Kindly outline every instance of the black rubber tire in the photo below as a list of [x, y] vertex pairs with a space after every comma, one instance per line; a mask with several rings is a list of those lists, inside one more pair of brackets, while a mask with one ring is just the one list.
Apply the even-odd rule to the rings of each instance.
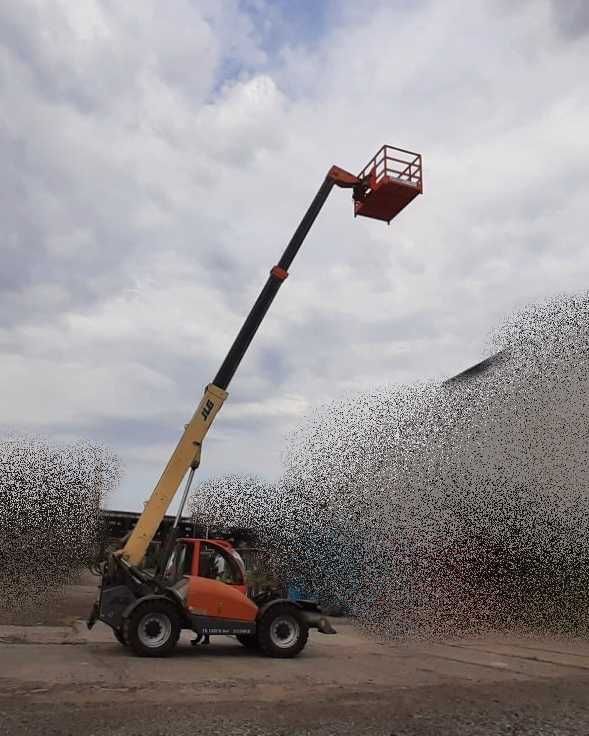
[[[259, 621], [257, 627], [257, 641], [262, 652], [266, 655], [275, 658], [291, 658], [297, 656], [304, 648], [308, 639], [308, 626], [302, 617], [298, 608], [288, 603], [277, 603], [269, 608]], [[288, 646], [279, 646], [272, 640], [272, 625], [281, 617], [294, 620], [298, 626], [298, 634], [292, 644]]]
[[113, 632], [115, 637], [120, 644], [126, 647], [127, 643], [124, 637], [123, 632], [119, 630], [113, 629]]
[[256, 635], [252, 634], [245, 634], [243, 635], [236, 635], [236, 638], [246, 649], [258, 651], [260, 647]]
[[[136, 655], [146, 657], [165, 657], [171, 655], [174, 650], [180, 635], [181, 628], [180, 617], [173, 603], [163, 600], [149, 600], [136, 607], [124, 622], [123, 635], [127, 644]], [[141, 639], [139, 628], [144, 617], [149, 614], [154, 614], [168, 620], [170, 628], [169, 634], [161, 644], [156, 646], [147, 646]]]

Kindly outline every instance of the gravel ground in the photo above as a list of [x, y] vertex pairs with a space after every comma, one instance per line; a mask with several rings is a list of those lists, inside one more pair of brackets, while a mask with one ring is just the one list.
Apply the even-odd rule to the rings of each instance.
[[271, 705], [253, 702], [246, 704], [218, 702], [214, 704], [189, 703], [160, 707], [121, 702], [115, 706], [82, 704], [78, 705], [7, 703], [0, 705], [0, 733], [13, 736], [79, 736], [197, 736], [201, 734], [211, 736], [369, 736], [587, 736], [589, 732], [589, 682], [559, 681], [464, 688], [452, 686], [418, 689], [401, 693], [383, 690], [368, 698], [347, 691], [343, 697], [323, 700], [319, 697], [302, 705], [285, 702]]

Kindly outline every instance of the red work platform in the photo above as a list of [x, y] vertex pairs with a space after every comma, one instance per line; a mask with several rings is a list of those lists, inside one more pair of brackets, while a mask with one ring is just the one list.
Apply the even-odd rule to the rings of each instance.
[[419, 194], [423, 193], [422, 182], [422, 160], [420, 154], [389, 146], [385, 144], [357, 176], [361, 183], [354, 191], [354, 200], [355, 216], [364, 216], [389, 222]]

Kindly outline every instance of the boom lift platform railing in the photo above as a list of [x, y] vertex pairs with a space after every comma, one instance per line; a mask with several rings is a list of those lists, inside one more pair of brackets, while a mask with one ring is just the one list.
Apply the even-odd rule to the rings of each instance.
[[421, 155], [407, 150], [384, 145], [358, 175], [358, 179], [366, 184], [366, 188], [355, 201], [355, 216], [364, 216], [389, 222], [419, 194], [423, 193], [422, 172], [422, 162]]

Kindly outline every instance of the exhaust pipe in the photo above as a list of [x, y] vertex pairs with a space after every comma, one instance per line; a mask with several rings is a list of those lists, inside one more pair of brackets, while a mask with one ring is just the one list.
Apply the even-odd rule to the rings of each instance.
[[301, 616], [310, 628], [316, 628], [320, 633], [327, 634], [336, 634], [337, 632], [328, 619], [317, 612], [309, 611], [301, 611]]

